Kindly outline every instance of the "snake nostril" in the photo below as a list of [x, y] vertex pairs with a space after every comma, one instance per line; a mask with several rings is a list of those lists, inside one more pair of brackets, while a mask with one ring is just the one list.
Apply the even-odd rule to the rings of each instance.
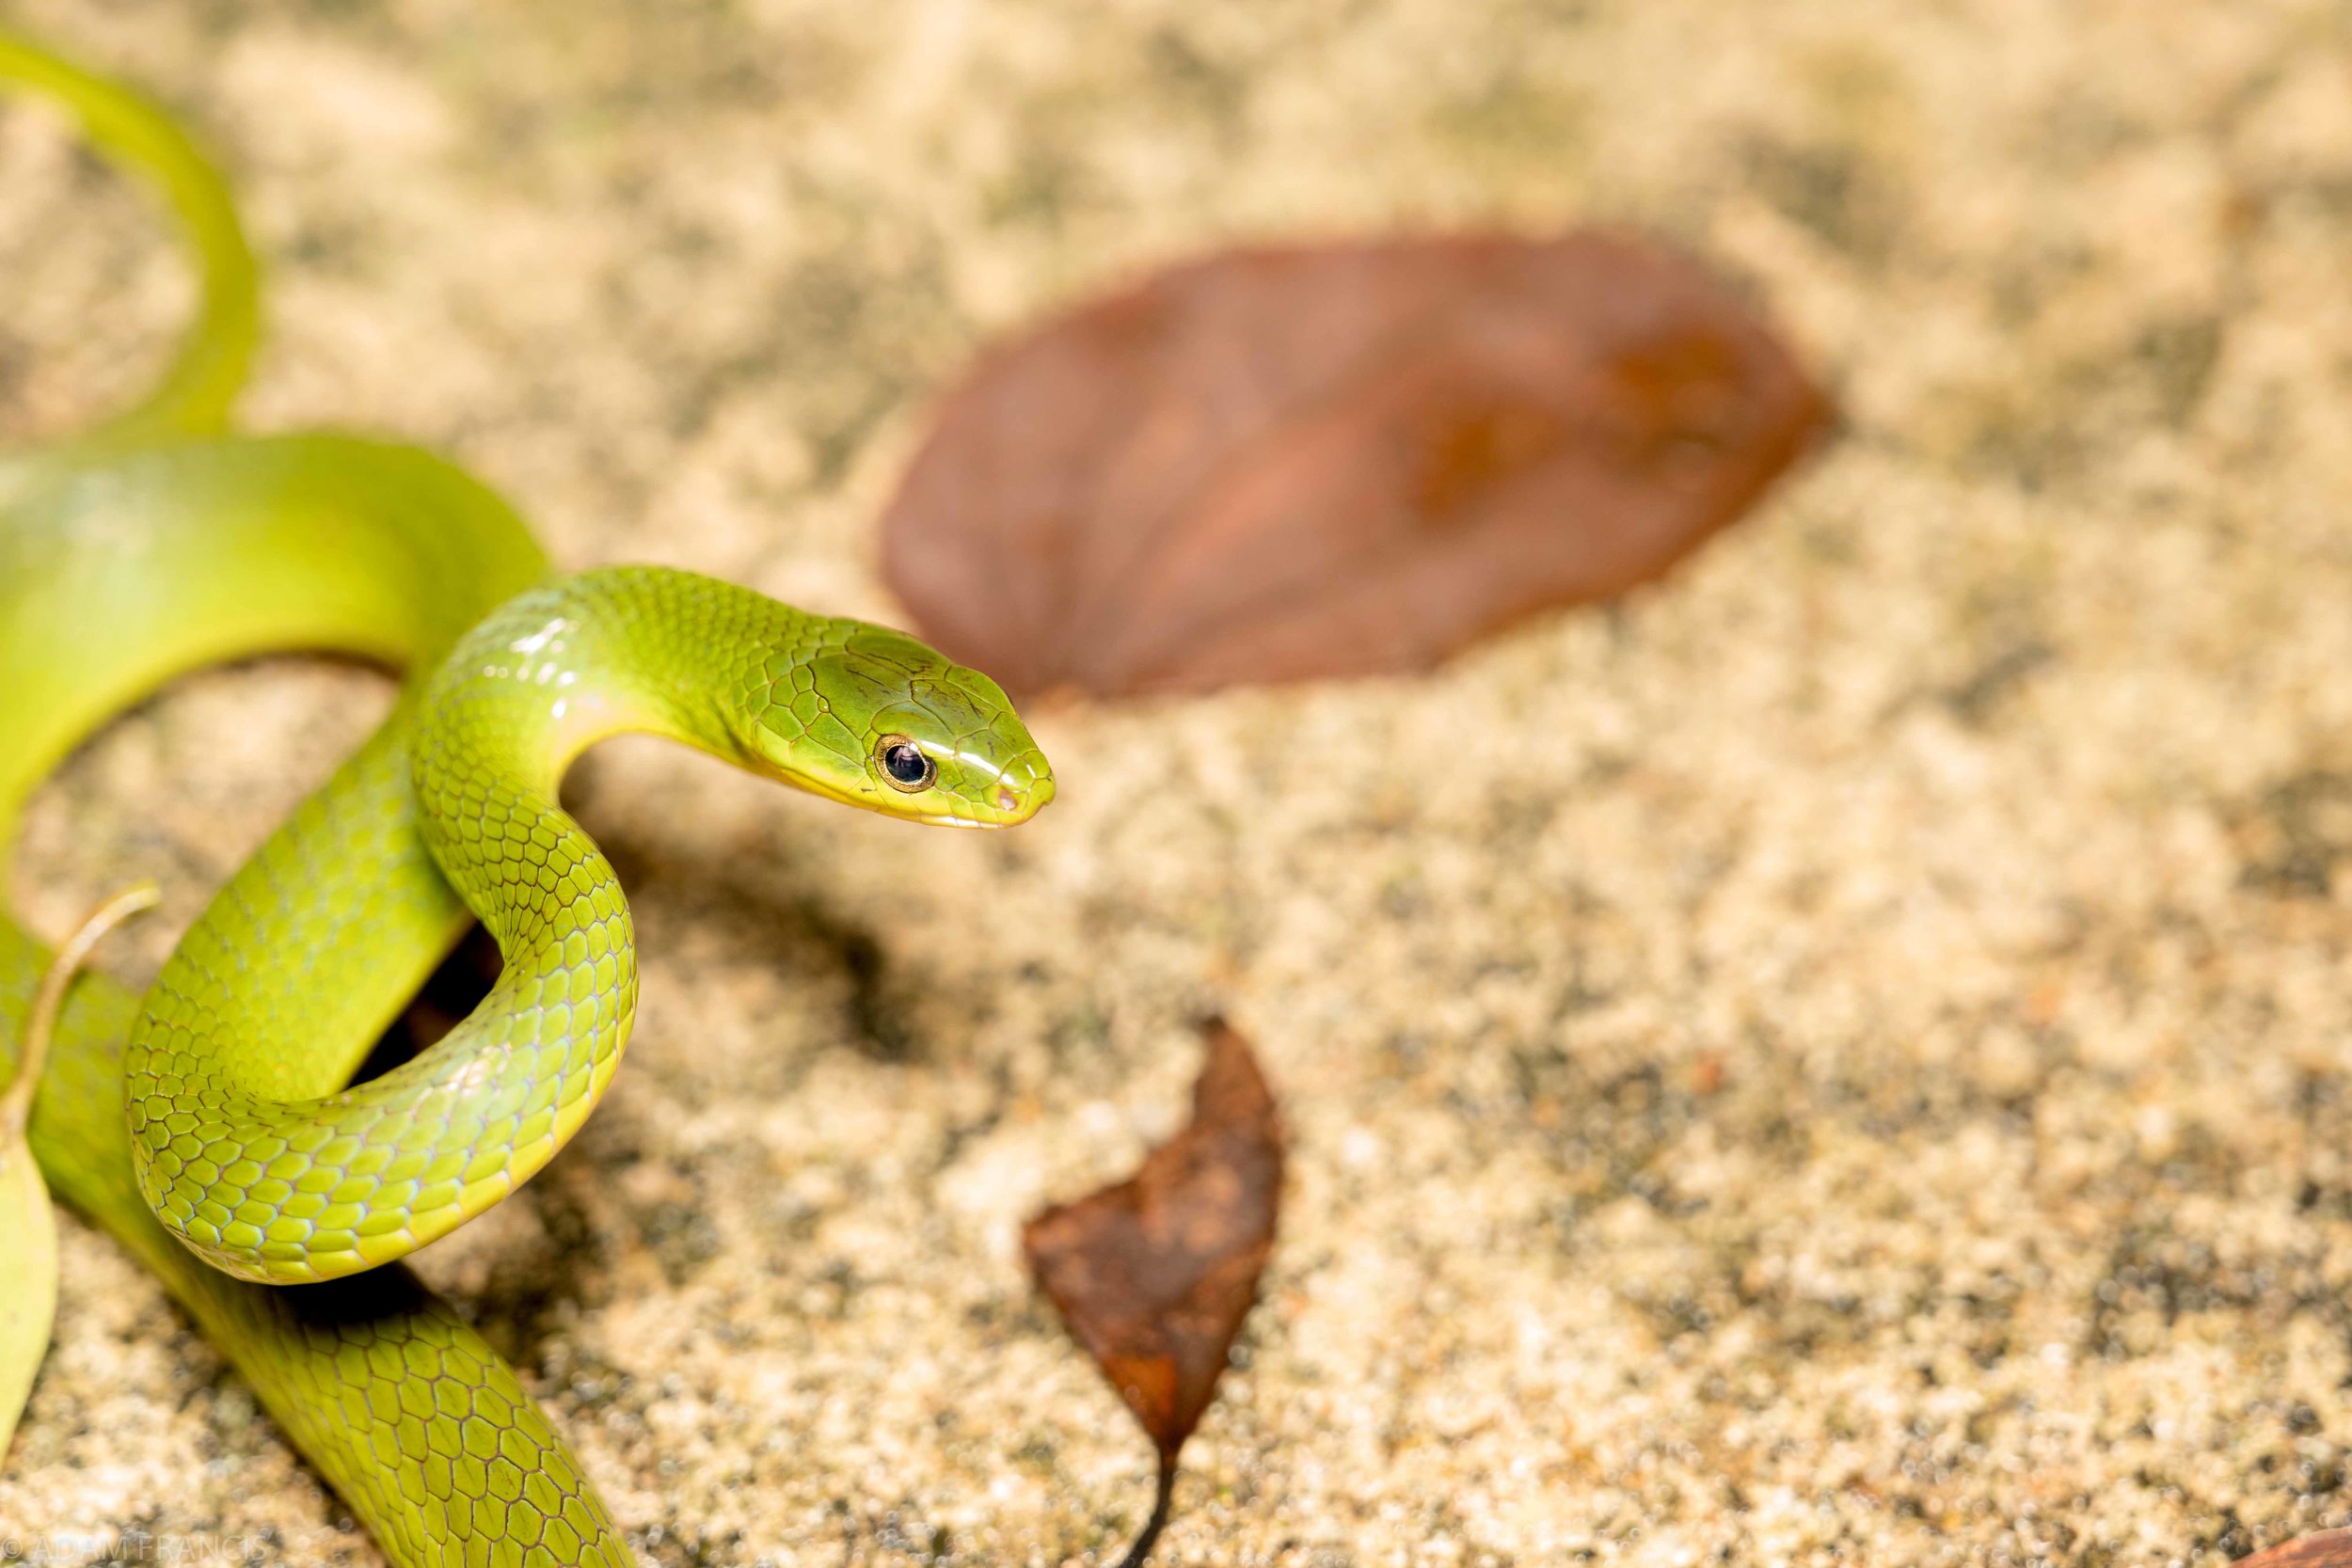
[[995, 795], [996, 804], [1002, 811], [1010, 812], [1016, 810], [1020, 803], [1020, 795], [1009, 786], [1000, 786]]

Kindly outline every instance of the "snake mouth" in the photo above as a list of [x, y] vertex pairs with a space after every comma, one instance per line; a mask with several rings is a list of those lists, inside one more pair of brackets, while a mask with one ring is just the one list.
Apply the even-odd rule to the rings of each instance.
[[917, 796], [884, 789], [869, 779], [851, 784], [817, 775], [798, 772], [778, 772], [771, 776], [801, 792], [918, 825], [983, 830], [1013, 827], [1028, 821], [1055, 798], [1057, 786], [1049, 768], [1024, 761], [994, 771], [993, 781], [976, 781], [968, 792], [940, 787]]

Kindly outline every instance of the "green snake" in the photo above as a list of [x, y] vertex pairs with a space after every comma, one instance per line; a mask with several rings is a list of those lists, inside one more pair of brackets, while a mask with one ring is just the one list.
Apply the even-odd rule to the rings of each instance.
[[[801, 612], [735, 586], [675, 570], [617, 566], [558, 578], [513, 510], [461, 471], [421, 451], [332, 435], [237, 437], [224, 433], [258, 328], [258, 276], [224, 186], [166, 114], [140, 97], [0, 35], [0, 79], [63, 103], [90, 142], [156, 185], [194, 244], [203, 275], [199, 316], [168, 374], [143, 404], [73, 442], [0, 462], [0, 869], [26, 797], [68, 752], [115, 714], [196, 666], [280, 650], [333, 650], [409, 673], [392, 717], [230, 879], [180, 943], [146, 999], [93, 974], [75, 983], [59, 1020], [30, 1125], [35, 1157], [58, 1196], [108, 1229], [155, 1272], [397, 1563], [628, 1564], [632, 1556], [574, 1458], [509, 1366], [396, 1260], [494, 1204], [540, 1168], [580, 1126], [616, 1070], [635, 1010], [636, 971], [628, 911], [612, 866], [555, 800], [564, 768], [586, 746], [622, 731], [663, 734], [757, 773], [845, 803], [933, 823], [993, 827], [1024, 821], [1053, 797], [1047, 764], [996, 684], [893, 630]], [[371, 1043], [476, 917], [498, 940], [506, 963], [487, 999], [453, 1033], [397, 1069], [349, 1085]], [[0, 918], [0, 1068], [11, 1058], [50, 954], [33, 936]]]

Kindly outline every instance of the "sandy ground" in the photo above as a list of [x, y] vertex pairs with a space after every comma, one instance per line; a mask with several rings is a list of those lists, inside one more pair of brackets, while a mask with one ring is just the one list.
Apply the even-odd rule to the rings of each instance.
[[[1657, 592], [1513, 636], [1429, 679], [1042, 717], [1063, 798], [1017, 835], [930, 835], [794, 799], [649, 743], [600, 754], [578, 802], [629, 879], [646, 957], [644, 1012], [628, 1071], [576, 1146], [516, 1202], [421, 1258], [538, 1386], [650, 1564], [1102, 1561], [1147, 1508], [1149, 1451], [1025, 1283], [1016, 1230], [1035, 1207], [1120, 1173], [1182, 1114], [1197, 1008], [1220, 1004], [1257, 1037], [1297, 1135], [1288, 1224], [1237, 1371], [1192, 1452], [1169, 1563], [2213, 1562], [2351, 1515], [2352, 531], [2352, 21], [2340, 2], [1712, 6], [1694, 0], [774, 0], [628, 6], [9, 0], [12, 20], [163, 92], [225, 152], [275, 274], [256, 424], [363, 426], [446, 448], [517, 497], [564, 560], [688, 562], [821, 608], [885, 615], [869, 531], [939, 385], [986, 336], [1144, 265], [1234, 239], [1484, 221], [1635, 221], [1699, 249], [1755, 291], [1839, 388], [1851, 428], [1828, 458]], [[292, 1563], [377, 1560], [221, 1365], [103, 1237], [69, 1227], [62, 1335], [0, 1494], [6, 1534], [83, 1562], [125, 1530]], [[166, 876], [172, 911], [132, 942], [149, 969], [214, 880], [382, 711], [374, 678], [278, 664], [197, 680], [118, 727], [40, 799], [14, 895], [51, 932], [132, 871]], [[0, 119], [0, 409], [11, 436], [63, 429], [141, 384], [187, 288], [151, 217], [31, 113]]]

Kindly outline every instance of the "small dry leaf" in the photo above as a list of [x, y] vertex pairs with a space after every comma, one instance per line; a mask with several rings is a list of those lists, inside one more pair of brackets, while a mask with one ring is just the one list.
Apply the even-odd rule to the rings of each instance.
[[2318, 1533], [2278, 1546], [2241, 1560], [2238, 1568], [2352, 1568], [2352, 1529], [2335, 1529]]
[[28, 1142], [28, 1123], [51, 1040], [72, 982], [100, 941], [124, 919], [153, 907], [161, 897], [153, 883], [142, 883], [115, 896], [93, 911], [53, 958], [38, 988], [26, 1020], [12, 1075], [0, 1089], [0, 1468], [51, 1341], [59, 1283], [58, 1242], [51, 1198]]
[[999, 346], [947, 401], [883, 521], [887, 580], [931, 641], [1024, 694], [1069, 687], [1104, 696], [1418, 669], [1526, 614], [1616, 594], [1657, 575], [1740, 514], [1824, 431], [1830, 411], [1787, 351], [1725, 286], [1684, 257], [1631, 237], [1580, 233], [1547, 241], [1481, 235], [1236, 252], [1175, 268]]
[[20, 1128], [0, 1123], [0, 1470], [5, 1470], [8, 1449], [51, 1342], [59, 1277], [57, 1237], [49, 1194]]
[[1150, 1154], [1134, 1178], [1039, 1215], [1025, 1229], [1025, 1251], [1039, 1284], [1151, 1436], [1160, 1455], [1158, 1492], [1152, 1518], [1126, 1560], [1140, 1563], [1166, 1520], [1179, 1453], [1209, 1403], [1254, 1294], [1274, 1239], [1283, 1172], [1283, 1131], [1271, 1093], [1246, 1039], [1220, 1020], [1203, 1025], [1207, 1057], [1195, 1085], [1192, 1120], [1178, 1135]]

